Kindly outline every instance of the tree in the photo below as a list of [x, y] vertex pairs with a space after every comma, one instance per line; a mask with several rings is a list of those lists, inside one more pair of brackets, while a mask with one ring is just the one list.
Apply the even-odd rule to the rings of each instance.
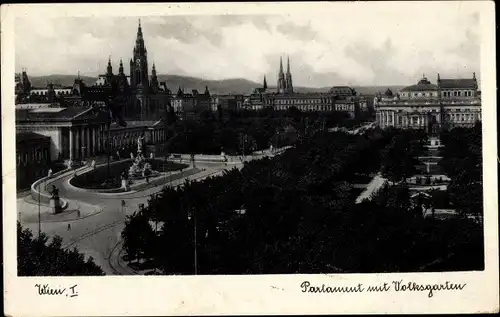
[[482, 165], [482, 132], [479, 124], [473, 128], [457, 128], [442, 133], [441, 138], [442, 142], [445, 146], [442, 152], [443, 158], [439, 163], [447, 175], [452, 179], [447, 189], [450, 199], [451, 204], [464, 216], [468, 214], [474, 215], [478, 220], [482, 220], [483, 209]]
[[393, 137], [392, 141], [384, 150], [382, 154], [382, 174], [387, 178], [393, 182], [398, 183], [402, 181], [406, 181], [407, 178], [413, 175], [416, 171], [415, 165], [417, 164], [415, 157], [417, 155], [414, 148], [411, 146], [412, 136], [407, 134], [402, 133]]
[[86, 261], [83, 254], [79, 253], [77, 249], [69, 250], [62, 248], [62, 238], [58, 236], [53, 237], [50, 243], [48, 243], [49, 237], [43, 233], [38, 237], [34, 238], [31, 230], [22, 228], [21, 224], [17, 222], [17, 241], [18, 273], [19, 276], [66, 276], [105, 275], [100, 267], [95, 264], [91, 256]]
[[[407, 175], [412, 158], [417, 150], [412, 142], [420, 137], [414, 133], [388, 130], [372, 132], [364, 137], [342, 133], [311, 133], [310, 137], [278, 156], [249, 162], [240, 170], [236, 169], [196, 182], [188, 182], [177, 188], [164, 188], [161, 194], [150, 199], [144, 215], [154, 214], [163, 222], [154, 257], [165, 274], [192, 274], [194, 266], [194, 250], [196, 245], [198, 274], [254, 274], [344, 272], [376, 272], [419, 271], [421, 267], [451, 252], [459, 252], [460, 248], [469, 249], [480, 244], [474, 234], [470, 235], [473, 239], [455, 244], [455, 236], [462, 227], [472, 226], [466, 218], [456, 228], [446, 227], [446, 233], [435, 232], [443, 227], [437, 221], [430, 223], [421, 217], [415, 217], [411, 209], [409, 188], [405, 182], [391, 186], [387, 183], [373, 196], [373, 200], [355, 204], [354, 199], [360, 194], [353, 189], [351, 176], [352, 172], [374, 173], [381, 164], [388, 165], [378, 157], [372, 165], [365, 157], [377, 154], [381, 149], [392, 150], [403, 163], [393, 162], [403, 179]], [[234, 112], [233, 119], [225, 125], [223, 142], [229, 146], [238, 144], [238, 133], [252, 134], [246, 125], [239, 127], [241, 123], [249, 124], [245, 112]], [[264, 130], [273, 132], [283, 124], [281, 114], [259, 112], [260, 119], [270, 124]], [[128, 235], [138, 243], [143, 237]], [[195, 244], [194, 227], [198, 231]], [[367, 164], [359, 169], [358, 164]], [[134, 225], [128, 222], [126, 227]]]
[[132, 215], [127, 217], [125, 223], [125, 227], [122, 233], [123, 242], [123, 246], [127, 254], [129, 262], [134, 259], [140, 260], [142, 258], [151, 256], [151, 249], [155, 244], [154, 240], [155, 234], [148, 221], [149, 221], [148, 217], [142, 212], [136, 212]]

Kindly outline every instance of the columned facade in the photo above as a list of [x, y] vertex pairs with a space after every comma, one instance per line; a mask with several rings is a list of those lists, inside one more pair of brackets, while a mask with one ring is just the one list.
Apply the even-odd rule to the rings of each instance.
[[379, 95], [375, 98], [374, 103], [376, 114], [376, 121], [379, 127], [384, 128], [392, 127], [403, 128], [424, 129], [431, 133], [436, 133], [443, 129], [458, 127], [470, 127], [481, 120], [481, 100], [475, 76], [471, 79], [441, 79], [438, 74], [438, 86], [431, 83], [424, 77], [415, 85], [407, 87], [394, 95], [388, 88], [384, 95]]

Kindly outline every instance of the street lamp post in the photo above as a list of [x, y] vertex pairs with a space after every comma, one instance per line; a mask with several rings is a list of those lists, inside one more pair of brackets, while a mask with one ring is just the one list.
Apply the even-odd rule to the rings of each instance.
[[41, 183], [43, 182], [40, 182], [38, 188], [39, 189], [38, 192], [38, 236], [40, 239], [41, 231]]
[[197, 267], [197, 229], [196, 216], [196, 212], [193, 212], [193, 219], [189, 214], [188, 219], [190, 220], [192, 219], [193, 221], [194, 233], [194, 275], [197, 275], [198, 268]]

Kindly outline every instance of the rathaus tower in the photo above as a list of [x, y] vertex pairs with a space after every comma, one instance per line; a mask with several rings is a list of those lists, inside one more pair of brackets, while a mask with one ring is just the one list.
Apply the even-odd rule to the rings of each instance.
[[147, 92], [149, 87], [148, 63], [147, 56], [147, 50], [144, 43], [143, 35], [141, 25], [139, 19], [139, 24], [137, 33], [136, 42], [133, 51], [133, 56], [130, 62], [130, 85], [133, 90], [142, 90], [142, 92]]

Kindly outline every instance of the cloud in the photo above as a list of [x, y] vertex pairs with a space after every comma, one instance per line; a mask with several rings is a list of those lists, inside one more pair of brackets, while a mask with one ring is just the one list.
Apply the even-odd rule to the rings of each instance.
[[[445, 76], [469, 76], [474, 71], [479, 72], [479, 52], [480, 48], [479, 13], [459, 6], [443, 6], [436, 9], [426, 6], [409, 6], [407, 11], [354, 4], [328, 14], [290, 13], [263, 15], [196, 15], [140, 17], [150, 66], [154, 61], [159, 74], [177, 74], [201, 77], [209, 79], [244, 78], [261, 82], [264, 74], [272, 84], [277, 76], [280, 55], [291, 59], [294, 84], [307, 86], [405, 84], [415, 83], [424, 72], [432, 79], [438, 71]], [[108, 55], [112, 58], [115, 71], [121, 57], [127, 71], [136, 37], [138, 18], [128, 17], [107, 17], [49, 18], [40, 17], [16, 18], [15, 32], [16, 70], [27, 68], [30, 75], [73, 74], [95, 75], [105, 71]]]

